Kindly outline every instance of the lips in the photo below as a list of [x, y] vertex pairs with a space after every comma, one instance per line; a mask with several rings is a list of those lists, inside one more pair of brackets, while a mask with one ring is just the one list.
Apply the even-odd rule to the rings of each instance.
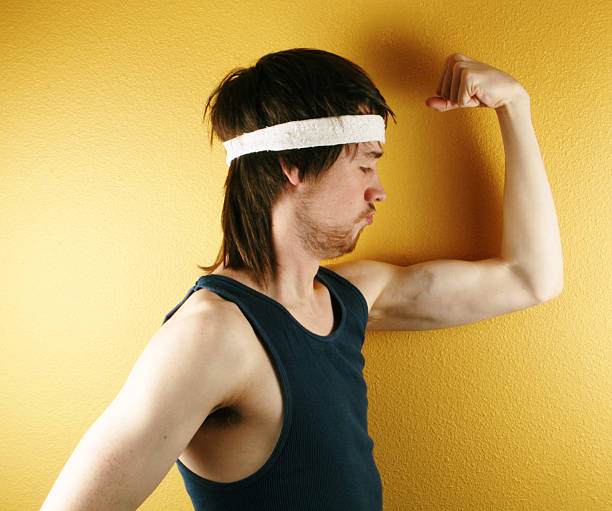
[[375, 209], [371, 209], [365, 216], [359, 218], [361, 219], [355, 221], [358, 222], [362, 219], [365, 219], [370, 225], [373, 221], [373, 217], [375, 213]]

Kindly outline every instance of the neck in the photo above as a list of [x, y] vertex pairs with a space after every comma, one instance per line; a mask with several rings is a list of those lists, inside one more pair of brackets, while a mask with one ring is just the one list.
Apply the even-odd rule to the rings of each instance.
[[265, 287], [258, 285], [252, 275], [245, 271], [226, 268], [221, 265], [212, 273], [220, 273], [239, 281], [268, 296], [289, 309], [314, 309], [320, 296], [317, 292], [324, 286], [320, 282], [316, 281], [315, 277], [320, 265], [321, 259], [306, 250], [296, 233], [296, 227], [289, 219], [294, 217], [282, 211], [283, 207], [275, 207], [273, 211], [272, 228], [271, 232], [277, 264], [277, 270], [276, 274]]
[[296, 259], [281, 257], [277, 255], [278, 264], [276, 276], [271, 278], [267, 286], [260, 286], [249, 272], [242, 270], [236, 270], [220, 265], [213, 273], [228, 276], [262, 293], [280, 303], [288, 309], [312, 309], [316, 303], [315, 292], [321, 288], [322, 284], [314, 280], [319, 267], [319, 261], [297, 261]]
[[296, 224], [295, 203], [286, 196], [282, 196], [273, 207], [271, 233], [277, 264], [277, 273], [270, 283], [270, 293], [277, 297], [279, 302], [296, 307], [308, 307], [315, 302], [315, 293], [323, 285], [314, 280], [320, 265], [321, 260], [318, 254], [314, 254], [307, 249], [298, 235], [301, 226]]

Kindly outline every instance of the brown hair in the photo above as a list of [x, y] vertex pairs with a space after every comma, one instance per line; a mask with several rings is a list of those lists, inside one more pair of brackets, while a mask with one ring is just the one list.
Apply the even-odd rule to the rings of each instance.
[[[212, 147], [214, 134], [222, 142], [242, 134], [270, 126], [291, 121], [332, 116], [369, 113], [381, 115], [387, 124], [388, 113], [395, 117], [382, 95], [362, 68], [341, 56], [318, 49], [296, 48], [264, 55], [252, 67], [232, 69], [209, 96], [204, 112], [204, 122], [209, 108], [211, 125], [210, 142]], [[357, 148], [357, 143], [278, 151], [265, 151], [243, 155], [231, 161], [225, 184], [225, 195], [222, 213], [223, 242], [213, 265], [197, 267], [210, 273], [222, 263], [228, 268], [248, 270], [258, 284], [267, 284], [270, 278], [276, 275], [277, 266], [271, 234], [271, 215], [273, 203], [284, 189], [288, 181], [282, 170], [280, 158], [288, 168], [297, 167], [300, 179], [316, 179], [333, 165], [344, 149]]]

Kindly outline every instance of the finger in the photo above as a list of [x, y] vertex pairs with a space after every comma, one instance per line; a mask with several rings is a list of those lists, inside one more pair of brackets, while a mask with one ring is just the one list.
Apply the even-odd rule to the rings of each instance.
[[457, 102], [459, 106], [471, 106], [471, 98], [469, 93], [468, 88], [467, 82], [468, 76], [467, 70], [464, 71], [461, 75], [460, 83], [458, 88], [459, 94], [458, 92]]
[[436, 93], [437, 95], [441, 95], [441, 87], [443, 82], [444, 76], [444, 71], [442, 71], [441, 76], [436, 89]]
[[461, 83], [462, 79], [462, 75], [466, 73], [462, 66], [461, 62], [456, 62], [453, 67], [453, 71], [450, 92], [450, 100], [456, 104]]
[[435, 101], [431, 101], [428, 105], [429, 106], [439, 111], [439, 112], [443, 112], [458, 108], [458, 105], [452, 104], [450, 100], [437, 97]]
[[474, 59], [462, 54], [456, 54], [457, 60], [462, 60], [467, 62], [476, 63], [480, 63], [480, 62]]
[[452, 79], [453, 62], [450, 56], [447, 61], [442, 84], [441, 89], [440, 96], [446, 99], [449, 99], [451, 81]]
[[443, 100], [445, 104], [442, 110], [443, 111], [447, 111], [459, 108], [459, 105], [458, 105], [454, 103], [449, 99], [445, 99]]
[[474, 62], [474, 60], [470, 58], [465, 55], [457, 53], [455, 53], [454, 56], [456, 61], [467, 61]]
[[447, 69], [447, 65], [448, 57], [447, 59], [442, 70], [439, 82], [436, 90], [436, 94], [440, 96], [442, 93], [442, 87]]

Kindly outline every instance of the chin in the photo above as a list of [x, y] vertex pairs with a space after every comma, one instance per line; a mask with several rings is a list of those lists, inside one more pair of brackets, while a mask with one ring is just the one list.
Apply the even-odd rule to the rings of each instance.
[[351, 245], [344, 248], [342, 250], [339, 254], [334, 257], [339, 257], [343, 255], [351, 253], [355, 250], [359, 236], [358, 234], [357, 236]]

